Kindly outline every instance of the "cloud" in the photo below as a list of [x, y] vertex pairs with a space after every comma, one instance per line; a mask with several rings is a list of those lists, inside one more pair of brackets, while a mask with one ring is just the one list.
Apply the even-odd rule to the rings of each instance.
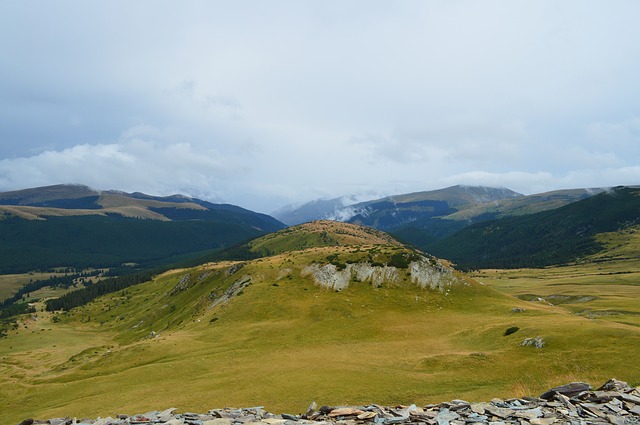
[[350, 138], [347, 143], [361, 147], [371, 161], [393, 161], [404, 164], [410, 163], [439, 164], [445, 163], [452, 167], [465, 166], [469, 164], [480, 165], [493, 163], [497, 157], [503, 160], [515, 160], [521, 156], [524, 142], [528, 137], [522, 120], [503, 121], [491, 117], [469, 116], [451, 116], [443, 115], [418, 122], [406, 122], [394, 128], [387, 134], [367, 134]]
[[186, 6], [167, 1], [105, 2], [96, 5], [64, 0], [60, 3], [4, 2], [0, 7], [0, 56], [4, 58], [0, 90], [0, 190], [66, 182], [86, 183], [102, 188], [143, 191], [161, 194], [179, 191], [270, 212], [285, 203], [360, 193], [392, 193], [433, 189], [449, 184], [473, 183], [509, 186], [526, 193], [554, 188], [593, 185], [597, 176], [607, 182], [633, 180], [640, 152], [639, 121], [640, 27], [636, 23], [640, 5], [632, 0], [609, 4], [571, 0], [560, 2], [543, 0], [526, 4], [497, 1], [402, 2], [371, 1], [193, 2]]
[[526, 194], [530, 194], [538, 192], [543, 192], [554, 186], [555, 176], [548, 172], [540, 171], [531, 173], [527, 172], [514, 171], [503, 173], [495, 173], [483, 171], [470, 171], [464, 173], [450, 176], [440, 180], [446, 185], [462, 184], [476, 186], [504, 187]]
[[0, 187], [7, 188], [41, 186], [56, 183], [75, 183], [80, 182], [99, 189], [111, 189], [116, 188], [127, 191], [137, 191], [144, 190], [154, 194], [165, 194], [180, 193], [201, 196], [210, 200], [218, 200], [226, 195], [221, 182], [242, 172], [243, 168], [236, 158], [222, 155], [212, 149], [206, 152], [196, 150], [188, 143], [160, 143], [140, 136], [150, 134], [162, 134], [155, 128], [137, 128], [129, 131], [119, 143], [92, 145], [88, 144], [80, 145], [58, 151], [47, 151], [31, 157], [0, 160]]
[[610, 187], [622, 185], [638, 185], [640, 181], [640, 166], [624, 166], [622, 167], [604, 167], [579, 169], [557, 174], [541, 171], [531, 173], [521, 172], [494, 173], [481, 171], [473, 171], [447, 177], [440, 180], [444, 185], [464, 184], [497, 187], [506, 187], [526, 195], [561, 189]]
[[588, 137], [592, 144], [610, 149], [615, 148], [634, 148], [640, 151], [640, 117], [636, 116], [617, 122], [595, 122], [588, 125], [586, 131]]

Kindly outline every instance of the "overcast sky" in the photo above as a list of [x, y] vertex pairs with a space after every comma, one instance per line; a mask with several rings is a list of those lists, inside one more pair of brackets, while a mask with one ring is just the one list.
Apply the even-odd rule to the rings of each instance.
[[590, 187], [640, 183], [640, 1], [571, 0], [321, 1], [54, 1], [0, 0], [0, 191], [63, 183], [82, 183], [98, 189], [140, 191], [154, 195], [185, 194], [268, 213], [288, 203], [353, 194], [372, 196], [435, 189], [456, 184], [500, 186], [527, 194], [562, 188]]

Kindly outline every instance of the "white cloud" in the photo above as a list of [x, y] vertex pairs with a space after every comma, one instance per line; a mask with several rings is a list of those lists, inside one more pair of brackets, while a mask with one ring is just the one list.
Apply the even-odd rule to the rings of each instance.
[[595, 179], [632, 181], [640, 154], [640, 84], [640, 27], [636, 24], [640, 3], [622, 0], [613, 4], [577, 0], [524, 2], [485, 1], [399, 2], [376, 1], [192, 2], [185, 6], [166, 1], [110, 2], [91, 4], [63, 0], [55, 3], [7, 2], [0, 6], [0, 57], [7, 58], [0, 73], [0, 190], [66, 182], [86, 183], [101, 188], [143, 191], [159, 194], [178, 192], [224, 200], [268, 212], [283, 204], [356, 193], [388, 193], [434, 189], [444, 185], [461, 183], [501, 185], [526, 193], [563, 187], [594, 185]]
[[494, 173], [482, 171], [472, 171], [447, 177], [441, 180], [446, 186], [458, 184], [474, 185], [494, 187], [505, 187], [524, 194], [529, 194], [547, 191], [554, 187], [554, 183], [557, 178], [550, 173], [541, 171], [531, 173], [515, 171], [503, 173]]
[[221, 157], [211, 150], [208, 155], [195, 150], [187, 143], [182, 143], [166, 145], [137, 138], [133, 138], [117, 144], [101, 145], [80, 145], [59, 151], [47, 151], [35, 156], [15, 159], [5, 159], [0, 161], [0, 186], [7, 188], [40, 186], [55, 183], [73, 183], [80, 182], [99, 189], [118, 189], [128, 191], [144, 190], [153, 194], [167, 194], [178, 193], [199, 195], [211, 200], [218, 199], [223, 193], [221, 181], [241, 171], [241, 167], [235, 168], [233, 164], [237, 159]]
[[599, 146], [603, 146], [609, 148], [634, 148], [640, 151], [640, 117], [635, 116], [624, 120], [616, 122], [596, 122], [592, 123], [587, 126], [587, 135], [593, 144]]

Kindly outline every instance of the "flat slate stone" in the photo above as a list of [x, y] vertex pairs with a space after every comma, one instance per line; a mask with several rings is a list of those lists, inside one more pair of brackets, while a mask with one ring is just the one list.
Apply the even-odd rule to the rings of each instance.
[[553, 388], [546, 392], [539, 397], [546, 400], [550, 400], [554, 397], [555, 393], [558, 393], [564, 395], [568, 397], [572, 397], [576, 396], [585, 391], [589, 391], [590, 385], [586, 383], [582, 382], [574, 382], [569, 384], [564, 385]]

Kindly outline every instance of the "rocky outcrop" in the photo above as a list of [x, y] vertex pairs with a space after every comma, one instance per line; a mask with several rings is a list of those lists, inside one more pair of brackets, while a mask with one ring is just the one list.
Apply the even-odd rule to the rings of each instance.
[[454, 275], [452, 269], [448, 268], [436, 261], [424, 257], [417, 261], [410, 263], [409, 268], [412, 282], [424, 289], [428, 288], [434, 290], [444, 291], [446, 287], [458, 283], [458, 279]]
[[520, 344], [522, 346], [532, 346], [539, 349], [544, 347], [545, 343], [544, 339], [540, 336], [536, 336], [536, 337], [525, 338]]
[[191, 279], [191, 278], [190, 274], [184, 274], [179, 281], [175, 286], [169, 293], [169, 295], [173, 295], [177, 294], [177, 293], [188, 289], [196, 283]]
[[364, 424], [387, 425], [463, 425], [467, 424], [570, 425], [604, 424], [625, 425], [640, 424], [640, 388], [633, 388], [623, 381], [611, 380], [594, 392], [586, 383], [573, 383], [551, 389], [540, 398], [527, 397], [502, 400], [497, 398], [488, 402], [474, 403], [458, 400], [420, 407], [416, 405], [387, 407], [374, 404], [361, 406], [323, 406], [319, 408], [315, 402], [302, 415], [268, 413], [261, 407], [235, 409], [213, 409], [204, 414], [188, 413], [177, 414], [175, 408], [130, 416], [121, 414], [113, 418], [84, 419], [60, 418], [43, 421], [25, 420], [20, 425], [44, 424], [57, 425], [126, 425], [130, 424], [187, 425], [351, 425]]
[[350, 282], [355, 279], [360, 282], [367, 282], [377, 287], [387, 284], [397, 284], [400, 280], [400, 274], [397, 268], [389, 266], [374, 266], [366, 262], [349, 264], [343, 269], [339, 270], [337, 266], [333, 264], [329, 264], [323, 265], [313, 264], [303, 269], [302, 274], [304, 276], [311, 275], [318, 286], [339, 291], [348, 287]]
[[233, 297], [238, 295], [247, 287], [252, 284], [252, 279], [250, 275], [245, 275], [238, 280], [233, 283], [225, 292], [219, 295], [214, 292], [212, 292], [209, 297], [213, 300], [209, 306], [210, 309], [228, 301]]
[[[384, 284], [393, 286], [401, 283], [403, 270], [392, 266], [375, 266], [367, 262], [347, 264], [345, 268], [339, 269], [335, 264], [327, 264], [323, 265], [313, 264], [301, 270], [303, 276], [311, 275], [318, 286], [339, 291], [348, 287], [351, 281], [366, 282], [376, 287], [380, 287]], [[410, 277], [411, 282], [423, 289], [444, 291], [446, 287], [459, 283], [452, 270], [434, 260], [424, 257], [419, 260], [411, 262], [406, 270]]]

